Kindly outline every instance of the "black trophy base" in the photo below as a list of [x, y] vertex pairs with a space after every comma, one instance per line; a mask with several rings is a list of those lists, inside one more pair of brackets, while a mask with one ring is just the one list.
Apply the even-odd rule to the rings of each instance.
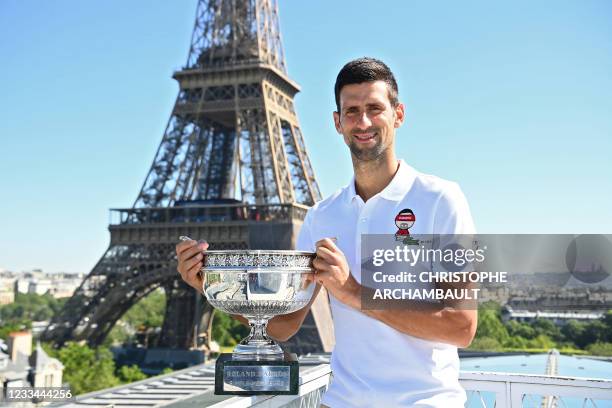
[[283, 360], [276, 361], [232, 360], [232, 353], [223, 353], [216, 359], [215, 376], [215, 395], [297, 395], [299, 390], [299, 366], [296, 353], [286, 353]]

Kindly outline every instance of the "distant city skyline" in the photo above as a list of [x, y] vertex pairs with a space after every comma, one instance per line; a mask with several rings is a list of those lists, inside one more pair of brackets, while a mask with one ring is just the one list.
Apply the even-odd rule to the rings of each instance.
[[[339, 68], [350, 59], [368, 54], [386, 61], [397, 76], [401, 101], [407, 105], [407, 121], [397, 134], [397, 155], [419, 170], [458, 182], [467, 196], [479, 233], [612, 233], [612, 168], [608, 154], [612, 149], [612, 24], [612, 3], [605, 0], [585, 2], [527, 1], [493, 4], [487, 1], [428, 3], [383, 0], [374, 8], [367, 3], [346, 0], [299, 2], [279, 0], [280, 22], [289, 77], [303, 88], [294, 100], [306, 143], [324, 198], [349, 182], [352, 172], [349, 153], [333, 126], [333, 84]], [[137, 0], [105, 2], [6, 0], [0, 2], [0, 36], [11, 41], [0, 42], [0, 113], [0, 152], [0, 267], [16, 272], [40, 268], [47, 272], [89, 272], [107, 249], [109, 208], [131, 208], [161, 139], [179, 88], [170, 75], [185, 64], [197, 1], [170, 2]]]

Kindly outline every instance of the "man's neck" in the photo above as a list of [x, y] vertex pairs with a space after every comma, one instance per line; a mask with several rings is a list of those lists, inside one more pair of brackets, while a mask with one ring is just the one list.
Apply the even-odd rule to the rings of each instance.
[[384, 157], [378, 160], [364, 162], [358, 161], [353, 157], [353, 165], [355, 177], [355, 188], [357, 193], [365, 202], [369, 199], [383, 190], [391, 181], [399, 168], [399, 162], [393, 153], [388, 157]]

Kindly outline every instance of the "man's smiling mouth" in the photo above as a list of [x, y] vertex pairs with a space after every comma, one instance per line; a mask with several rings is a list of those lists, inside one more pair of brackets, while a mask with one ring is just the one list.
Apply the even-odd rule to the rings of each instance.
[[378, 132], [369, 132], [371, 133], [367, 133], [353, 134], [353, 135], [358, 141], [362, 141], [363, 142], [368, 141], [376, 137], [377, 133]]

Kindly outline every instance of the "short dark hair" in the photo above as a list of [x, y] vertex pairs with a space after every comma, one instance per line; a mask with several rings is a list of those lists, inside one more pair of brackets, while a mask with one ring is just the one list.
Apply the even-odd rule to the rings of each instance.
[[398, 88], [396, 80], [390, 68], [383, 62], [377, 59], [369, 57], [363, 57], [348, 62], [340, 71], [336, 79], [334, 90], [335, 94], [335, 99], [338, 113], [340, 110], [340, 91], [346, 85], [363, 83], [364, 82], [383, 81], [387, 84], [389, 101], [394, 108], [398, 103]]

